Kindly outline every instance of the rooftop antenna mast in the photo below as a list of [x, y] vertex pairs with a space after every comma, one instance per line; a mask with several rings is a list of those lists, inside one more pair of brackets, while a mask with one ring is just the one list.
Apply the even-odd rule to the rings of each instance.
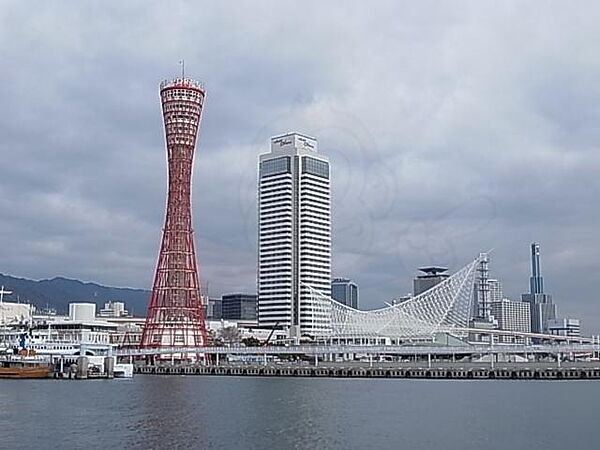
[[185, 60], [183, 59], [178, 62], [181, 64], [181, 68], [182, 80], [186, 79], [185, 78]]

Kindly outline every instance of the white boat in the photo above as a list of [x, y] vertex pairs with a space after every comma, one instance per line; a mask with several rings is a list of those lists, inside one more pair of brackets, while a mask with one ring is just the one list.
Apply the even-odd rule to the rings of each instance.
[[129, 363], [115, 363], [114, 367], [113, 372], [115, 378], [131, 378], [133, 377], [134, 367], [133, 369], [133, 364]]

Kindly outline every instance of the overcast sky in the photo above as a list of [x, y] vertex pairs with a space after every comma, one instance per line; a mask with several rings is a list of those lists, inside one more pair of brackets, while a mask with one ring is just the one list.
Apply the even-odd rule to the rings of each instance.
[[38, 279], [59, 275], [111, 285], [150, 288], [159, 245], [166, 196], [166, 162], [158, 89], [161, 79], [178, 75], [182, 57], [189, 75], [205, 82], [207, 95], [196, 158], [193, 197], [195, 231], [202, 278], [214, 296], [233, 291], [256, 291], [256, 178], [258, 154], [267, 151], [269, 136], [293, 130], [316, 136], [321, 152], [331, 158], [333, 191], [333, 275], [351, 277], [360, 285], [362, 306], [370, 308], [408, 292], [417, 267], [435, 263], [458, 269], [484, 251], [493, 248], [491, 272], [504, 283], [505, 296], [516, 299], [528, 289], [530, 242], [540, 241], [546, 290], [554, 295], [560, 314], [582, 317], [588, 331], [600, 331], [599, 275], [600, 117], [600, 6], [595, 2], [456, 2], [148, 2], [2, 2], [0, 14], [0, 272]]

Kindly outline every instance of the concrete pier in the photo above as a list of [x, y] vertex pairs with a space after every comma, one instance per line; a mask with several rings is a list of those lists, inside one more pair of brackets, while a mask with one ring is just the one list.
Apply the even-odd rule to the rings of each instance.
[[88, 377], [88, 362], [89, 364], [88, 358], [84, 356], [81, 356], [77, 358], [77, 364], [76, 373], [75, 377], [78, 379], [87, 379]]
[[110, 378], [114, 378], [114, 374], [115, 358], [111, 356], [109, 356], [104, 358], [104, 372], [107, 378], [112, 379]]
[[545, 363], [498, 365], [494, 367], [477, 364], [461, 364], [437, 366], [370, 366], [349, 365], [345, 366], [325, 366], [322, 362], [319, 366], [299, 365], [225, 365], [215, 366], [181, 365], [137, 366], [134, 371], [139, 374], [166, 375], [203, 375], [226, 376], [300, 377], [368, 378], [436, 379], [478, 380], [600, 380], [600, 364], [584, 364], [578, 363], [572, 366], [566, 365], [553, 367]]
[[111, 379], [115, 377], [115, 357], [111, 356], [70, 356], [61, 356], [54, 360], [52, 365], [53, 369], [49, 375], [50, 378], [59, 379], [75, 379], [79, 380], [102, 379]]

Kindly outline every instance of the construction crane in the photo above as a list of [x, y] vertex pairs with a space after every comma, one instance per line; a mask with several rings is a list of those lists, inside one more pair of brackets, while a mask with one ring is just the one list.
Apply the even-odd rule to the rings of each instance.
[[275, 323], [275, 324], [272, 328], [270, 333], [266, 340], [263, 344], [263, 346], [267, 346], [269, 343], [276, 329], [280, 323], [280, 321], [279, 321]]

